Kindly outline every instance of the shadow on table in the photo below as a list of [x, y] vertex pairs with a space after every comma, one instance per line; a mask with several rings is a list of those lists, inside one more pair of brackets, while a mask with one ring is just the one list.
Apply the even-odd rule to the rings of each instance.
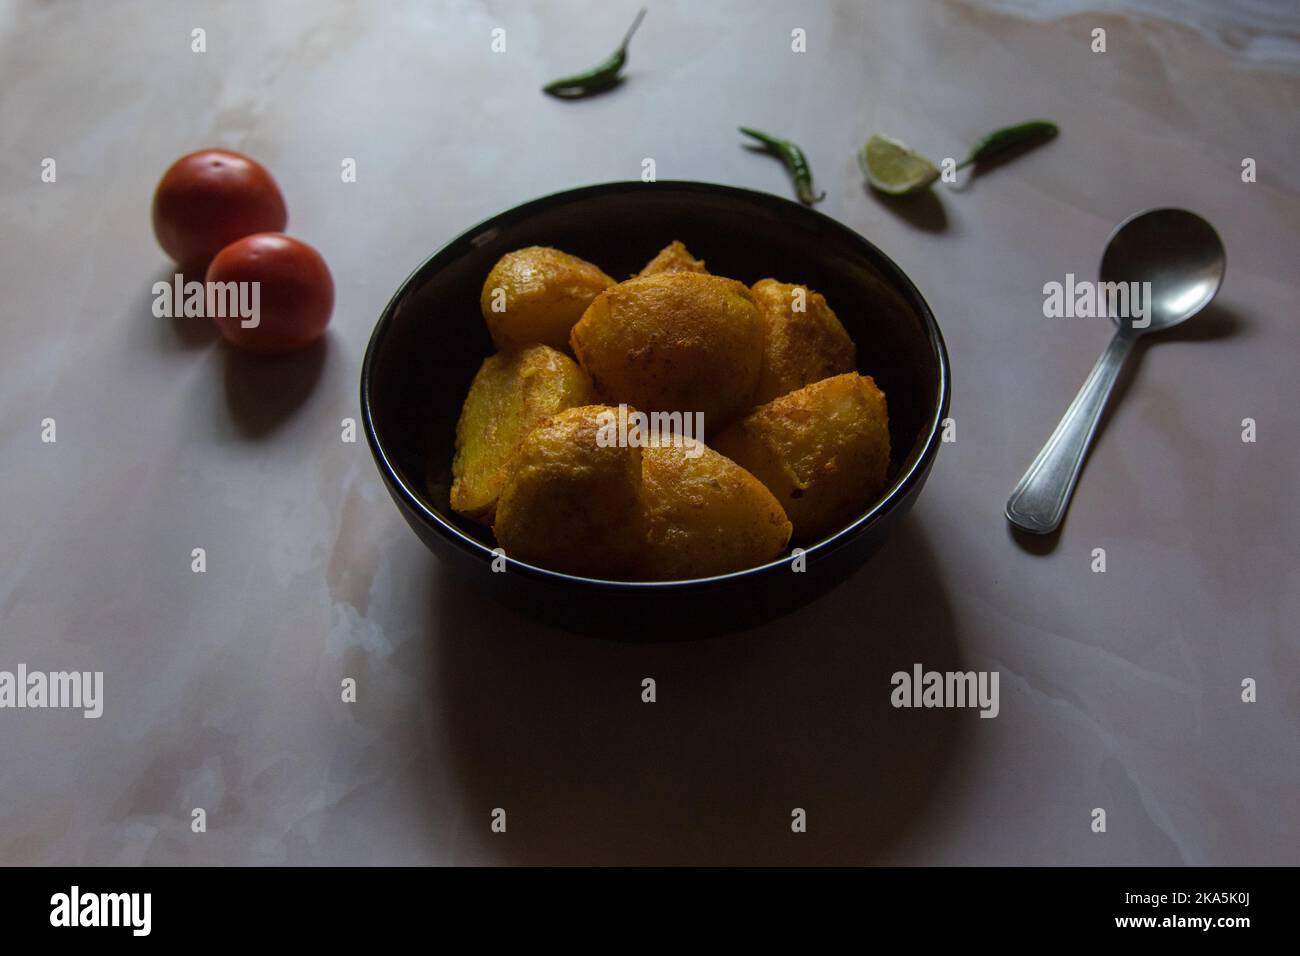
[[223, 342], [224, 375], [226, 402], [232, 419], [244, 437], [256, 439], [268, 435], [289, 418], [309, 397], [320, 378], [328, 350], [330, 336], [328, 332], [310, 346], [289, 354], [264, 356], [243, 351]]
[[881, 192], [864, 183], [863, 188], [874, 200], [913, 227], [928, 232], [944, 232], [948, 226], [947, 214], [943, 203], [932, 187], [910, 195], [894, 196]]
[[[431, 594], [435, 694], [453, 770], [465, 793], [464, 835], [489, 856], [527, 864], [853, 864], [880, 860], [909, 834], [944, 792], [951, 793], [950, 766], [977, 714], [972, 711], [892, 708], [890, 674], [921, 662], [928, 671], [961, 669], [950, 607], [921, 524], [910, 516], [871, 562], [831, 593], [788, 618], [742, 633], [693, 642], [626, 644], [541, 627], [440, 574]], [[497, 807], [507, 810], [507, 833], [490, 832], [491, 813]], [[791, 832], [792, 809], [807, 811], [807, 833]], [[656, 680], [657, 702], [642, 703], [642, 679]]]
[[[1147, 351], [1166, 343], [1179, 342], [1197, 343], [1212, 342], [1244, 333], [1249, 326], [1232, 308], [1213, 301], [1202, 313], [1168, 331], [1141, 337], [1118, 375], [1110, 400], [1099, 421], [1090, 452], [1084, 462], [1079, 481], [1084, 481], [1090, 461], [1100, 443], [1113, 416], [1136, 381], [1146, 358]], [[1025, 551], [1038, 555], [1046, 555], [1054, 551], [1069, 520], [1069, 509], [1056, 532], [1046, 535], [1028, 534], [1007, 523], [1008, 536]], [[1045, 443], [1056, 425], [1054, 420], [1042, 438]], [[1078, 380], [1080, 388], [1089, 373], [1085, 369]], [[1059, 410], [1062, 416], [1065, 412], [1068, 403]], [[1032, 457], [1024, 466], [1029, 467]]]
[[[238, 432], [246, 438], [259, 439], [267, 436], [292, 416], [310, 396], [320, 379], [329, 350], [329, 333], [307, 348], [285, 355], [263, 356], [239, 350], [223, 340], [214, 322], [206, 316], [160, 318], [153, 315], [154, 286], [159, 280], [173, 286], [178, 267], [168, 266], [148, 284], [147, 293], [134, 306], [133, 316], [139, 321], [154, 323], [153, 335], [164, 350], [183, 353], [194, 352], [217, 343], [221, 351], [226, 407]], [[182, 287], [190, 280], [202, 281], [202, 277], [182, 274]]]
[[[167, 351], [188, 352], [209, 346], [221, 338], [213, 321], [206, 317], [176, 315], [166, 318], [154, 317], [153, 306], [156, 297], [152, 289], [160, 281], [173, 288], [176, 274], [181, 271], [176, 265], [169, 265], [161, 269], [147, 285], [146, 294], [132, 313], [143, 321], [152, 322], [158, 333], [159, 344]], [[181, 288], [191, 281], [204, 282], [204, 276], [200, 273], [182, 273]]]

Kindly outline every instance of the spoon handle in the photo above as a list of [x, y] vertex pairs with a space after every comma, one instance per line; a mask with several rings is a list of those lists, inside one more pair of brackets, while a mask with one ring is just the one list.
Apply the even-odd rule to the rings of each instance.
[[1047, 534], [1056, 530], [1061, 523], [1101, 416], [1121, 368], [1136, 338], [1121, 332], [1115, 334], [1055, 429], [1011, 494], [1006, 507], [1006, 516], [1014, 526], [1031, 533]]

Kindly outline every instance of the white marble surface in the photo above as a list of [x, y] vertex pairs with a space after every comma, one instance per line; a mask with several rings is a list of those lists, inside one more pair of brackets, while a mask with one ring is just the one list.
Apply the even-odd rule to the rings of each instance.
[[[1297, 77], [1293, 4], [1181, 5], [1174, 19], [1076, 3], [654, 3], [632, 50], [628, 83], [612, 96], [566, 105], [538, 95], [538, 83], [605, 56], [636, 4], [101, 2], [0, 5], [0, 249], [0, 668], [104, 670], [105, 711], [98, 721], [65, 711], [0, 710], [0, 863], [307, 863], [764, 862], [1203, 864], [1300, 862], [1297, 443]], [[560, 188], [639, 176], [643, 156], [655, 157], [660, 178], [704, 179], [787, 193], [781, 168], [740, 148], [739, 122], [781, 132], [805, 145], [832, 215], [864, 233], [908, 269], [940, 318], [952, 356], [958, 441], [945, 447], [914, 514], [857, 577], [802, 613], [750, 632], [693, 644], [626, 646], [546, 629], [455, 586], [404, 525], [383, 490], [365, 444], [340, 442], [339, 420], [357, 414], [358, 368], [374, 318], [398, 282], [435, 247], [489, 214]], [[177, 154], [211, 144], [247, 151], [270, 166], [288, 197], [291, 231], [321, 249], [337, 280], [337, 307], [326, 346], [278, 367], [248, 364], [193, 323], [152, 318], [150, 284], [172, 271], [150, 235], [147, 203], [158, 175]], [[1146, 349], [1095, 449], [1056, 547], [1033, 554], [1012, 541], [1001, 513], [1005, 497], [1082, 380], [1109, 333], [1099, 320], [1042, 318], [1042, 283], [1093, 272], [1110, 227], [1131, 212], [1165, 203], [1195, 208], [1221, 230], [1230, 264], [1218, 305], [1185, 334]], [[862, 191], [853, 151], [871, 131], [887, 132], [941, 157], [992, 128], [1037, 115], [1062, 124], [1059, 141], [905, 218]], [[1002, 712], [892, 710], [888, 674], [916, 663], [999, 671]], [[808, 54], [789, 53], [791, 28], [807, 29]], [[642, 677], [658, 679], [659, 703], [640, 703]], [[791, 807], [808, 810], [808, 833], [789, 832]], [[508, 809], [508, 833], [489, 832], [492, 808]], [[1093, 27], [1108, 30], [1108, 53], [1089, 52]], [[1242, 157], [1258, 160], [1259, 182], [1240, 182]], [[341, 158], [357, 159], [358, 182], [340, 183]], [[208, 53], [190, 52], [191, 28], [206, 28]], [[1258, 680], [1258, 703], [1240, 702], [1242, 678]], [[507, 53], [490, 53], [490, 30], [507, 29]], [[208, 572], [190, 572], [191, 548], [206, 548]], [[40, 182], [42, 158], [57, 159], [57, 183]], [[1107, 833], [1090, 832], [1092, 808], [1107, 809]], [[1239, 440], [1243, 417], [1258, 421], [1257, 443]], [[192, 808], [207, 810], [207, 833], [190, 832]], [[346, 676], [360, 685], [356, 704], [339, 700]], [[57, 443], [40, 442], [44, 417], [57, 420]], [[1089, 571], [1096, 547], [1107, 549], [1107, 573]]]

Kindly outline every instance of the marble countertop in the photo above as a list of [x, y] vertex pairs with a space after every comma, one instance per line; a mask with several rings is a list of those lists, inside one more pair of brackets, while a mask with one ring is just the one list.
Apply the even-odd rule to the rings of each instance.
[[[1300, 19], [1289, 4], [1164, 4], [655, 2], [635, 40], [623, 88], [580, 104], [541, 97], [539, 83], [606, 56], [637, 4], [280, 2], [200, 5], [88, 2], [1, 6], [0, 289], [0, 669], [103, 671], [103, 713], [0, 709], [0, 864], [471, 864], [510, 863], [1275, 864], [1300, 862], [1300, 600], [1296, 279]], [[779, 131], [804, 145], [826, 199], [819, 208], [876, 242], [913, 276], [941, 322], [953, 363], [955, 429], [915, 510], [865, 568], [798, 614], [746, 632], [689, 644], [630, 646], [545, 628], [452, 583], [389, 502], [364, 441], [341, 442], [340, 421], [358, 417], [358, 366], [375, 319], [399, 281], [432, 250], [481, 219], [540, 194], [639, 175], [648, 156], [662, 179], [701, 179], [789, 194], [782, 168], [741, 148], [738, 123]], [[252, 363], [222, 346], [202, 323], [153, 318], [151, 285], [173, 272], [149, 231], [148, 198], [172, 158], [203, 145], [241, 149], [269, 165], [288, 198], [291, 231], [322, 251], [337, 281], [336, 311], [324, 346], [276, 365]], [[1133, 211], [1164, 205], [1188, 206], [1214, 223], [1228, 248], [1228, 276], [1212, 310], [1140, 353], [1097, 443], [1060, 536], [1032, 549], [1012, 538], [1001, 509], [1109, 337], [1104, 320], [1043, 318], [1043, 283], [1093, 275], [1109, 230]], [[936, 157], [954, 155], [994, 127], [1041, 115], [1061, 123], [1058, 141], [903, 214], [864, 191], [853, 154], [870, 132], [887, 132]], [[1000, 711], [893, 709], [890, 674], [913, 666], [998, 672]], [[641, 703], [642, 678], [656, 678], [658, 702]], [[807, 811], [807, 833], [791, 832], [792, 808]], [[790, 51], [792, 29], [806, 30], [807, 53]], [[356, 183], [341, 182], [343, 159], [356, 159]], [[507, 810], [507, 832], [492, 832], [493, 809]], [[1242, 182], [1242, 159], [1256, 160], [1257, 182]], [[43, 159], [56, 159], [57, 181], [41, 181]]]

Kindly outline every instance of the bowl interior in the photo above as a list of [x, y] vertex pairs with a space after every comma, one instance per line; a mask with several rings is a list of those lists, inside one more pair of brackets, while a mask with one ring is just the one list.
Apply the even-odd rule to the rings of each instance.
[[857, 345], [859, 371], [872, 376], [887, 396], [893, 456], [890, 492], [919, 458], [932, 435], [946, 397], [941, 342], [923, 300], [902, 273], [885, 256], [846, 227], [778, 197], [704, 183], [613, 183], [546, 197], [508, 211], [458, 237], [418, 268], [389, 304], [371, 342], [362, 386], [375, 441], [402, 484], [425, 508], [489, 549], [495, 546], [490, 530], [455, 514], [448, 505], [456, 421], [473, 376], [493, 348], [478, 306], [481, 289], [490, 267], [505, 253], [529, 245], [551, 245], [593, 262], [617, 280], [633, 275], [669, 241], [679, 239], [714, 272], [751, 284], [766, 277], [805, 285], [823, 294]]

